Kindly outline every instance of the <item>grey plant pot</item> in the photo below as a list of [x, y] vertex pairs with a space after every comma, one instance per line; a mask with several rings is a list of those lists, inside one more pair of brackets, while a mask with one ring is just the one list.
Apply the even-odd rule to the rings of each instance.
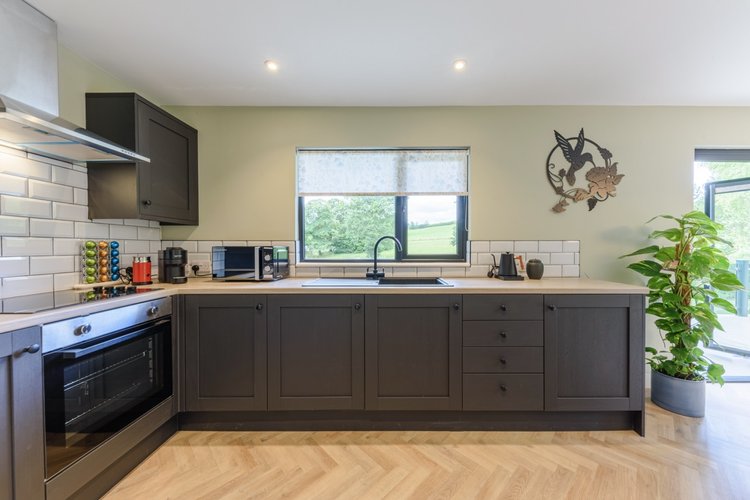
[[651, 400], [657, 405], [672, 412], [691, 417], [704, 417], [705, 413], [705, 390], [706, 384], [705, 380], [701, 381], [691, 381], [669, 376], [652, 370], [651, 373]]

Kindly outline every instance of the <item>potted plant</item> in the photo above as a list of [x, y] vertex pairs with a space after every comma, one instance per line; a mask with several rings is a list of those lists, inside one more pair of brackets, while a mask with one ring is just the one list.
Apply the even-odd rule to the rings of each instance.
[[655, 404], [682, 415], [701, 417], [705, 414], [705, 380], [723, 384], [724, 367], [706, 357], [704, 349], [712, 340], [714, 329], [722, 329], [715, 308], [737, 314], [733, 303], [719, 297], [718, 291], [731, 291], [741, 289], [743, 285], [729, 269], [730, 262], [718, 245], [732, 245], [718, 235], [723, 227], [700, 211], [692, 211], [680, 217], [661, 215], [649, 220], [666, 219], [676, 226], [651, 232], [648, 239], [665, 239], [668, 243], [662, 246], [655, 244], [638, 250], [622, 257], [642, 255], [650, 257], [631, 264], [629, 268], [647, 277], [649, 291], [646, 312], [656, 317], [655, 323], [661, 334], [666, 350], [647, 347], [646, 351], [650, 356], [646, 359], [652, 370], [651, 399]]

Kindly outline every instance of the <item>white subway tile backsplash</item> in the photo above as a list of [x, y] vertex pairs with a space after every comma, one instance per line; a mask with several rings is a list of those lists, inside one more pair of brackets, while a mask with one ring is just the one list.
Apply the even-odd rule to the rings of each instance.
[[81, 277], [79, 273], [76, 272], [72, 273], [63, 273], [54, 275], [54, 291], [63, 290], [67, 290], [72, 288], [76, 284], [80, 283]]
[[[367, 267], [348, 267], [344, 269], [344, 273], [345, 277], [364, 278], [367, 271]], [[299, 268], [298, 271], [299, 274]]]
[[111, 224], [109, 230], [109, 237], [114, 240], [131, 239], [138, 239], [138, 232], [139, 228], [134, 226], [130, 226], [118, 225]]
[[493, 264], [493, 254], [489, 253], [478, 253], [477, 263], [481, 265], [486, 265]]
[[162, 240], [161, 243], [161, 249], [164, 250], [169, 247], [173, 247], [173, 241], [166, 240]]
[[58, 166], [54, 166], [52, 169], [52, 181], [58, 184], [85, 189], [88, 187], [88, 181], [87, 174], [68, 168]]
[[562, 265], [545, 265], [543, 277], [547, 278], [548, 277], [562, 277]]
[[475, 265], [479, 264], [478, 258], [479, 260], [479, 254], [475, 253], [471, 253], [470, 256], [470, 263], [471, 265]]
[[563, 241], [563, 252], [580, 252], [580, 242], [577, 240], [571, 240], [567, 241]]
[[121, 219], [93, 219], [92, 222], [103, 223], [101, 224], [119, 225], [123, 225], [125, 220]]
[[490, 252], [495, 253], [514, 252], [514, 241], [490, 241]]
[[466, 269], [466, 278], [486, 277], [489, 270], [490, 266], [482, 265], [473, 265]]
[[73, 255], [77, 256], [81, 255], [81, 239], [54, 238], [53, 245], [53, 249], [54, 255]]
[[304, 267], [300, 268], [301, 267], [296, 267], [295, 272], [295, 276], [299, 278], [316, 278], [320, 277], [320, 268], [315, 267], [309, 268]]
[[574, 264], [579, 265], [580, 265], [580, 253], [578, 252], [577, 251], [574, 255]]
[[73, 187], [74, 197], [73, 203], [80, 205], [88, 205], [88, 192], [86, 189], [74, 188]]
[[[80, 282], [80, 246], [83, 239], [105, 240], [116, 239], [132, 242], [127, 250], [150, 256], [156, 263], [156, 252], [161, 248], [160, 227], [157, 222], [115, 219], [93, 222], [88, 220], [87, 168], [35, 156], [0, 146], [0, 246], [0, 278], [2, 282], [0, 294], [10, 296], [67, 289]], [[121, 262], [129, 266], [135, 254], [121, 254]], [[158, 268], [155, 264], [152, 268], [157, 273]], [[110, 238], [110, 227], [113, 234]]]
[[9, 297], [48, 292], [53, 289], [53, 277], [50, 273], [49, 275], [29, 276], [2, 278], [2, 297]]
[[248, 246], [248, 244], [246, 240], [225, 240], [221, 243], [225, 246]]
[[5, 194], [23, 196], [27, 195], [27, 179], [21, 177], [3, 174], [0, 174], [0, 193]]
[[575, 261], [573, 253], [552, 253], [550, 263], [553, 264], [559, 264], [563, 265], [568, 264], [574, 264]]
[[85, 239], [109, 239], [109, 224], [103, 224], [87, 222], [75, 222], [75, 237]]
[[88, 214], [88, 209], [87, 205], [78, 205], [55, 202], [53, 205], [53, 218], [57, 219], [86, 222], [89, 221]]
[[150, 251], [150, 245], [148, 241], [134, 240], [124, 240], [120, 242], [122, 246], [123, 250], [122, 251], [127, 254], [148, 254]]
[[0, 235], [5, 236], [29, 236], [29, 219], [24, 217], [0, 216]]
[[341, 278], [345, 276], [344, 269], [343, 267], [320, 267], [320, 277]]
[[2, 237], [2, 253], [3, 257], [22, 256], [47, 255], [52, 255], [52, 251], [53, 247], [51, 238], [37, 238], [15, 237]]
[[0, 277], [25, 276], [29, 274], [29, 257], [0, 257]]
[[393, 267], [393, 277], [413, 277], [417, 276], [417, 267]]
[[1, 157], [0, 155], [0, 172], [21, 176], [27, 178], [31, 178], [45, 180], [51, 180], [51, 167], [46, 164], [29, 160], [23, 157], [5, 154], [4, 149]]
[[271, 240], [250, 240], [243, 242], [248, 246], [268, 246], [272, 244]]
[[417, 267], [417, 276], [422, 277], [440, 277], [441, 268], [437, 267]]
[[73, 168], [74, 166], [73, 164], [60, 160], [58, 160], [43, 156], [32, 153], [28, 153], [27, 157], [31, 160], [34, 160], [44, 164], [66, 168]]
[[472, 253], [486, 253], [490, 252], [490, 241], [471, 241], [470, 248]]
[[71, 221], [63, 221], [48, 219], [29, 219], [30, 225], [30, 236], [37, 236], [60, 237], [74, 237], [74, 223]]
[[562, 241], [554, 240], [544, 240], [539, 242], [539, 252], [562, 252]]
[[52, 215], [52, 202], [43, 200], [35, 200], [21, 197], [2, 195], [0, 198], [0, 213], [7, 215], [14, 215], [30, 217], [37, 217], [50, 218]]
[[35, 256], [30, 258], [30, 275], [64, 273], [69, 273], [74, 271], [74, 256]]
[[562, 276], [565, 277], [579, 277], [580, 275], [579, 266], [577, 265], [563, 265], [562, 268]]
[[527, 252], [539, 252], [539, 241], [522, 240], [520, 241], [514, 241], [514, 253]]
[[73, 187], [36, 180], [28, 180], [28, 193], [31, 198], [73, 203]]
[[442, 267], [440, 275], [447, 278], [462, 278], [466, 276], [466, 269], [468, 268], [462, 267]]
[[149, 228], [137, 227], [137, 233], [136, 237], [141, 240], [161, 240], [161, 229], [157, 227], [158, 228]]
[[149, 223], [149, 227], [155, 228], [159, 228], [161, 226], [159, 221], [148, 221]]

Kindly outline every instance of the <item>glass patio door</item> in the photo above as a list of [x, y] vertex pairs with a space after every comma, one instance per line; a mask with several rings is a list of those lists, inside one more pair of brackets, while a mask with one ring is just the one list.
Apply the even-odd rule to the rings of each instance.
[[735, 304], [737, 315], [721, 313], [719, 319], [726, 331], [715, 330], [714, 341], [708, 356], [725, 365], [727, 381], [750, 381], [750, 319], [747, 287], [750, 288], [750, 178], [742, 178], [705, 183], [705, 211], [711, 218], [724, 225], [723, 236], [734, 245], [727, 252], [731, 262], [731, 269], [745, 285], [746, 290], [735, 292], [721, 292], [724, 298]]

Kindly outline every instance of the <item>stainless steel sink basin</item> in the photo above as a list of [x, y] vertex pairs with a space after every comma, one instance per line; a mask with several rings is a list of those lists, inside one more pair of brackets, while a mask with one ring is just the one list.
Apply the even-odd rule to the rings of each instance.
[[309, 281], [302, 284], [303, 287], [451, 287], [455, 285], [438, 277], [388, 277], [377, 280], [372, 280], [360, 278], [321, 278]]

